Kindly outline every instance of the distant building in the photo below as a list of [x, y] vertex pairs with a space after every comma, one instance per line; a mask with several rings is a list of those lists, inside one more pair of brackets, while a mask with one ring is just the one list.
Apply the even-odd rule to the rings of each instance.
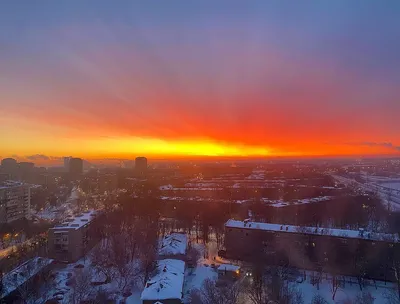
[[73, 262], [78, 260], [86, 254], [100, 239], [100, 235], [99, 230], [101, 218], [101, 213], [97, 211], [87, 211], [77, 216], [69, 218], [63, 223], [48, 230], [48, 248], [50, 257], [56, 260], [61, 261]]
[[30, 219], [30, 198], [31, 200], [30, 187], [27, 185], [19, 182], [11, 181], [7, 181], [0, 184], [0, 223], [9, 223], [19, 219], [26, 218]]
[[153, 276], [147, 281], [144, 289], [141, 295], [142, 304], [154, 304], [158, 303], [181, 304], [183, 296], [183, 289], [185, 265], [183, 261], [172, 259], [157, 260], [157, 268]]
[[67, 157], [65, 157], [63, 158], [64, 166], [65, 171], [68, 172], [69, 170], [69, 162], [71, 158], [71, 156]]
[[70, 176], [75, 177], [82, 175], [83, 171], [83, 160], [80, 158], [70, 158], [70, 159], [68, 163], [69, 171]]
[[14, 179], [17, 177], [18, 171], [18, 165], [16, 160], [12, 158], [6, 158], [1, 160], [1, 172], [9, 175], [9, 179]]
[[141, 175], [145, 175], [147, 171], [147, 158], [145, 157], [137, 157], [135, 160], [135, 170], [136, 174]]
[[23, 181], [27, 181], [31, 182], [33, 176], [35, 164], [31, 162], [21, 162], [19, 163], [18, 164], [18, 178]]

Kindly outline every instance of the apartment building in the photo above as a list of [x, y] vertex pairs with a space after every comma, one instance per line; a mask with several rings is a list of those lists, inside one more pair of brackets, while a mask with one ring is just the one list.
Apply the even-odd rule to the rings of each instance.
[[50, 229], [48, 233], [48, 248], [50, 257], [56, 260], [70, 262], [77, 261], [87, 253], [100, 239], [101, 229], [100, 220], [101, 222], [102, 213], [98, 211], [87, 211], [76, 216], [68, 218], [65, 222]]
[[225, 240], [226, 254], [228, 258], [249, 261], [261, 261], [268, 264], [285, 265], [291, 267], [335, 273], [346, 275], [359, 275], [360, 271], [365, 272], [365, 276], [373, 279], [386, 280], [394, 280], [393, 264], [400, 261], [400, 240], [398, 235], [365, 231], [364, 229], [355, 230], [345, 229], [333, 229], [317, 227], [306, 227], [246, 221], [229, 220], [225, 225]]
[[12, 181], [6, 181], [1, 183], [0, 184], [0, 223], [10, 223], [16, 220], [24, 218], [30, 218], [30, 204], [31, 196], [30, 189], [29, 185], [20, 182]]

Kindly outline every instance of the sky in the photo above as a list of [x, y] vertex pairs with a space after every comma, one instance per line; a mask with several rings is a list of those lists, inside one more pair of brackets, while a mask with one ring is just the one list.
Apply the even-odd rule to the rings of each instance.
[[47, 158], [71, 155], [89, 158], [126, 158], [142, 155], [151, 157], [230, 156], [283, 156], [400, 154], [400, 1], [318, 1], [154, 1], [52, 0], [25, 1], [3, 1], [0, 13], [0, 157], [28, 158], [37, 155]]

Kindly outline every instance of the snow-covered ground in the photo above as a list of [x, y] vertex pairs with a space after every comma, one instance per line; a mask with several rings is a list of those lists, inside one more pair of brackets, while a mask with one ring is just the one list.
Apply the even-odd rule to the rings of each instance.
[[[324, 277], [318, 286], [311, 284], [310, 276], [311, 272], [308, 272], [306, 281], [299, 283], [291, 283], [303, 293], [304, 303], [311, 303], [313, 297], [317, 294], [321, 295], [329, 304], [340, 304], [349, 299], [354, 300], [361, 292], [360, 288], [357, 282], [356, 278], [346, 277], [346, 281], [343, 286], [339, 287], [336, 292], [334, 301], [333, 299], [332, 282], [328, 275], [328, 279]], [[392, 283], [386, 283], [377, 281], [376, 285], [372, 282], [367, 282], [367, 285], [362, 288], [362, 291], [369, 293], [375, 298], [375, 303], [379, 304], [382, 303], [387, 303], [387, 298], [393, 291], [395, 287]]]
[[331, 176], [338, 182], [348, 186], [355, 186], [363, 191], [368, 192], [377, 192], [381, 198], [383, 203], [390, 208], [395, 211], [400, 211], [400, 179], [396, 178], [383, 177], [377, 176], [363, 176], [366, 181], [365, 183], [361, 183], [352, 178], [335, 175]]

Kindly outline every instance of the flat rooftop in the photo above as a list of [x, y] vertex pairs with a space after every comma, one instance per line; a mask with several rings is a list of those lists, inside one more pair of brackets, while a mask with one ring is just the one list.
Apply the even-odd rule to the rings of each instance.
[[7, 181], [1, 182], [0, 185], [0, 189], [4, 189], [17, 187], [25, 185], [27, 185], [23, 183], [18, 181], [8, 180]]
[[240, 221], [231, 219], [226, 222], [225, 227], [228, 228], [236, 228], [254, 230], [262, 230], [278, 232], [289, 233], [311, 234], [316, 235], [324, 235], [345, 238], [354, 238], [359, 239], [380, 241], [395, 242], [399, 242], [400, 240], [397, 234], [376, 233], [374, 232], [365, 231], [362, 229], [358, 230], [342, 229], [337, 229], [317, 227], [312, 227], [298, 226], [277, 224], [269, 223], [246, 221]]
[[80, 214], [76, 216], [66, 219], [63, 223], [53, 227], [53, 228], [50, 229], [56, 230], [75, 229], [75, 230], [80, 228], [84, 226], [90, 222], [97, 216], [99, 212], [94, 210], [90, 210], [92, 211], [87, 211]]

